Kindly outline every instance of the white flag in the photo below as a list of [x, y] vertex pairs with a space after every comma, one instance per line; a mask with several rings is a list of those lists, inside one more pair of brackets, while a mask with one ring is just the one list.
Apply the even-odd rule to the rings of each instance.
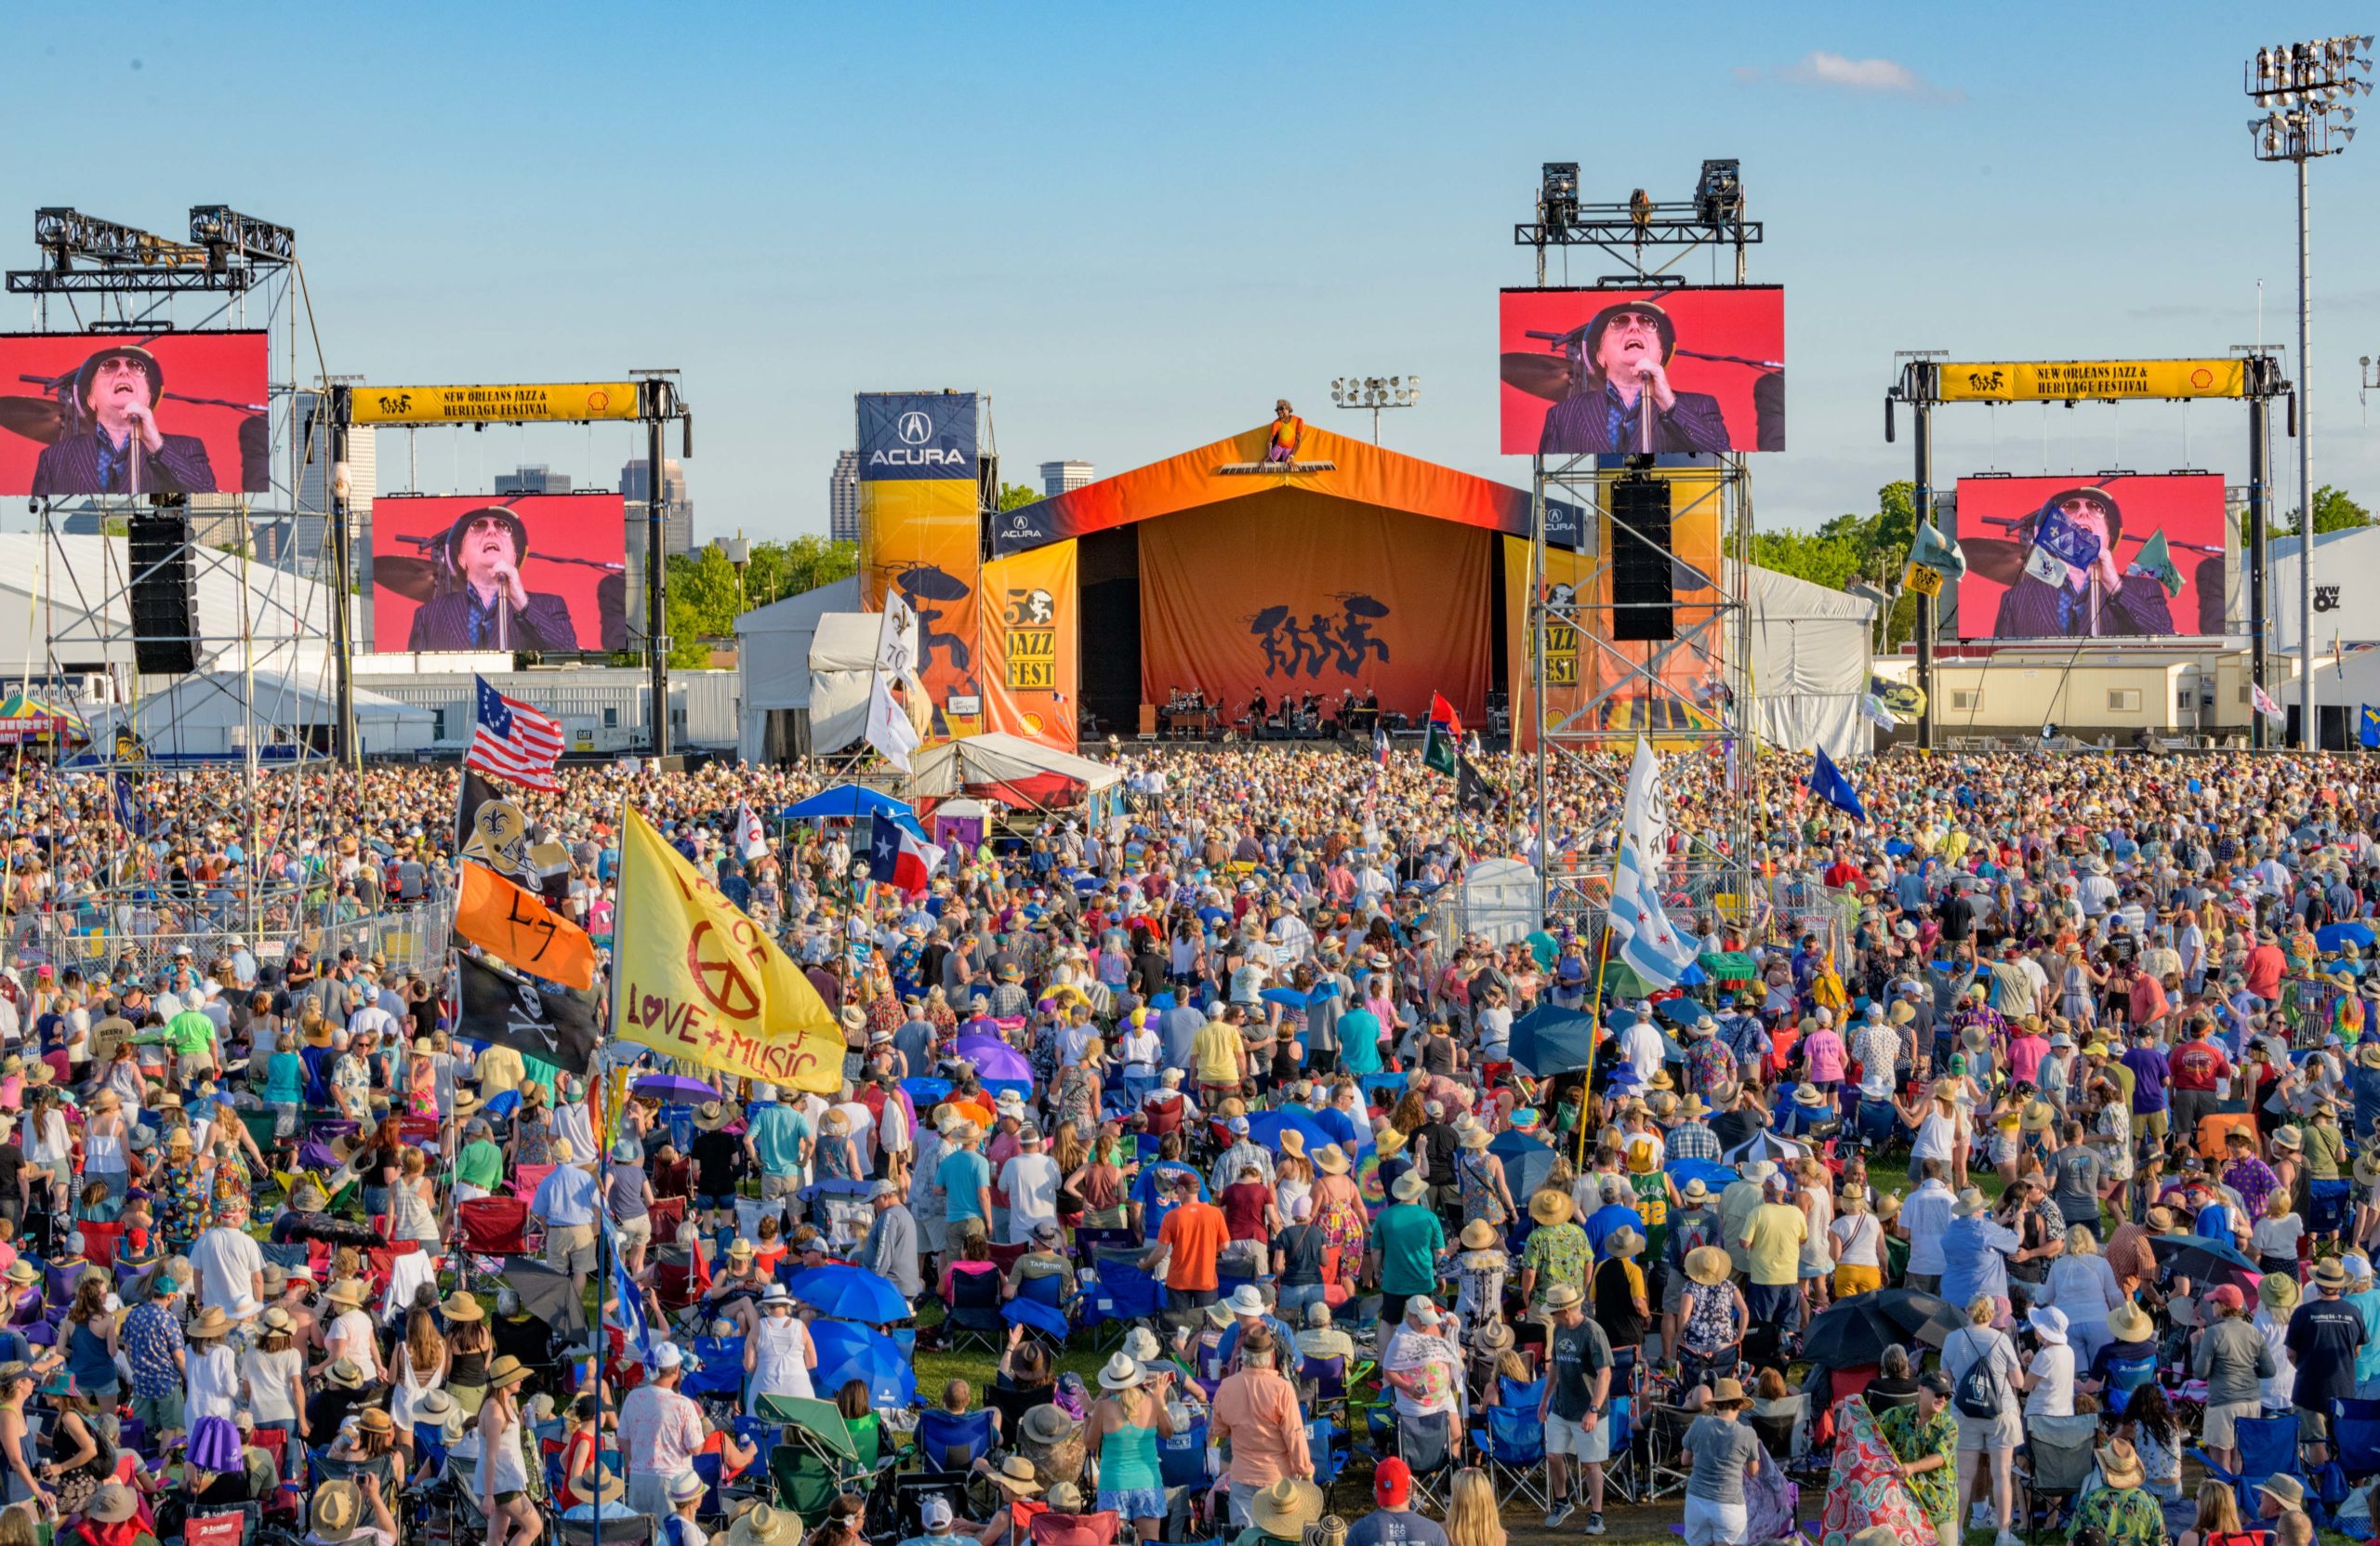
[[1622, 841], [1634, 841], [1644, 863], [1656, 874], [1669, 852], [1670, 797], [1661, 776], [1659, 760], [1646, 740], [1639, 735], [1626, 787], [1622, 825]]
[[911, 772], [910, 753], [922, 744], [902, 706], [892, 697], [886, 676], [879, 671], [873, 679], [866, 734], [866, 742], [884, 757], [886, 760], [905, 773]]
[[896, 590], [886, 590], [877, 651], [877, 666], [879, 673], [888, 673], [896, 680], [908, 677], [918, 669], [919, 621], [915, 610]]
[[2062, 587], [2067, 583], [2069, 567], [2066, 562], [2043, 548], [2036, 545], [2030, 551], [2025, 567], [2025, 573], [2053, 587]]
[[764, 832], [759, 818], [748, 804], [740, 805], [736, 829], [738, 856], [747, 862], [766, 856], [769, 851]]
[[1657, 883], [1642, 870], [1633, 843], [1624, 841], [1616, 861], [1608, 918], [1614, 936], [1620, 941], [1620, 958], [1649, 984], [1659, 988], [1674, 985], [1696, 958], [1695, 944], [1673, 928], [1659, 897]]

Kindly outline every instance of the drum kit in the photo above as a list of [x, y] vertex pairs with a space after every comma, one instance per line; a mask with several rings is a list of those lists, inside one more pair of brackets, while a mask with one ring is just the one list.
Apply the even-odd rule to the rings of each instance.
[[1210, 737], [1220, 726], [1220, 711], [1205, 698], [1202, 691], [1174, 689], [1160, 713], [1161, 730], [1167, 739], [1190, 740]]

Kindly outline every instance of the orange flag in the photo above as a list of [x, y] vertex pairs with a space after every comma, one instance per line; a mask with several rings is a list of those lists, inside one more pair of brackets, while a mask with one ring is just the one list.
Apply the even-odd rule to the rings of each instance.
[[478, 863], [462, 864], [459, 903], [455, 926], [456, 933], [511, 965], [543, 979], [585, 990], [594, 986], [596, 960], [592, 942], [584, 931], [555, 915], [539, 897]]

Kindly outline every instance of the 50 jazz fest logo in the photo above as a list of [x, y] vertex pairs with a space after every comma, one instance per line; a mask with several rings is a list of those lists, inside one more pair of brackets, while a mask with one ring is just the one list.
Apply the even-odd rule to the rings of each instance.
[[1011, 588], [1002, 619], [1005, 635], [1005, 682], [1010, 690], [1054, 690], [1056, 626], [1054, 598], [1046, 588]]

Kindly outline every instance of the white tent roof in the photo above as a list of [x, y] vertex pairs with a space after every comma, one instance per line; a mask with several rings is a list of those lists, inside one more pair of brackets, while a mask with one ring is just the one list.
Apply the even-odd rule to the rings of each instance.
[[[245, 725], [249, 717], [241, 707], [244, 695], [252, 696], [256, 723], [279, 726], [336, 724], [338, 716], [334, 684], [270, 670], [246, 673], [225, 670], [178, 677], [163, 691], [148, 694], [137, 706], [103, 706], [89, 714], [94, 744], [104, 744], [120, 718], [132, 724], [147, 745], [162, 754], [176, 751], [177, 732], [222, 731]], [[434, 737], [437, 716], [430, 710], [358, 687], [354, 692], [354, 710], [359, 725], [411, 725]]]
[[834, 752], [861, 740], [865, 734], [877, 662], [876, 652], [881, 627], [880, 614], [830, 613], [818, 616], [811, 639], [809, 699], [812, 749], [815, 753]]
[[1748, 588], [1752, 614], [1754, 730], [1765, 742], [1780, 748], [1806, 752], [1821, 747], [1837, 761], [1867, 755], [1873, 746], [1872, 726], [1861, 714], [1871, 667], [1873, 602], [1781, 574], [1752, 566]]
[[856, 575], [744, 613], [735, 621], [746, 711], [808, 708], [811, 690], [811, 641], [820, 618], [830, 613], [850, 611], [859, 605], [859, 581]]
[[[131, 665], [128, 543], [124, 538], [95, 535], [44, 536], [43, 533], [0, 534], [0, 660]], [[255, 664], [304, 671], [323, 658], [334, 628], [330, 590], [309, 575], [201, 548], [193, 550], [192, 562], [202, 669]], [[243, 661], [242, 636], [252, 641], [253, 661]]]
[[1122, 775], [1110, 766], [1005, 733], [989, 733], [945, 743], [915, 756], [909, 791], [919, 798], [942, 798], [961, 793], [966, 786], [1030, 777], [1038, 773], [1057, 773], [1080, 781], [1093, 793], [1120, 782]]

